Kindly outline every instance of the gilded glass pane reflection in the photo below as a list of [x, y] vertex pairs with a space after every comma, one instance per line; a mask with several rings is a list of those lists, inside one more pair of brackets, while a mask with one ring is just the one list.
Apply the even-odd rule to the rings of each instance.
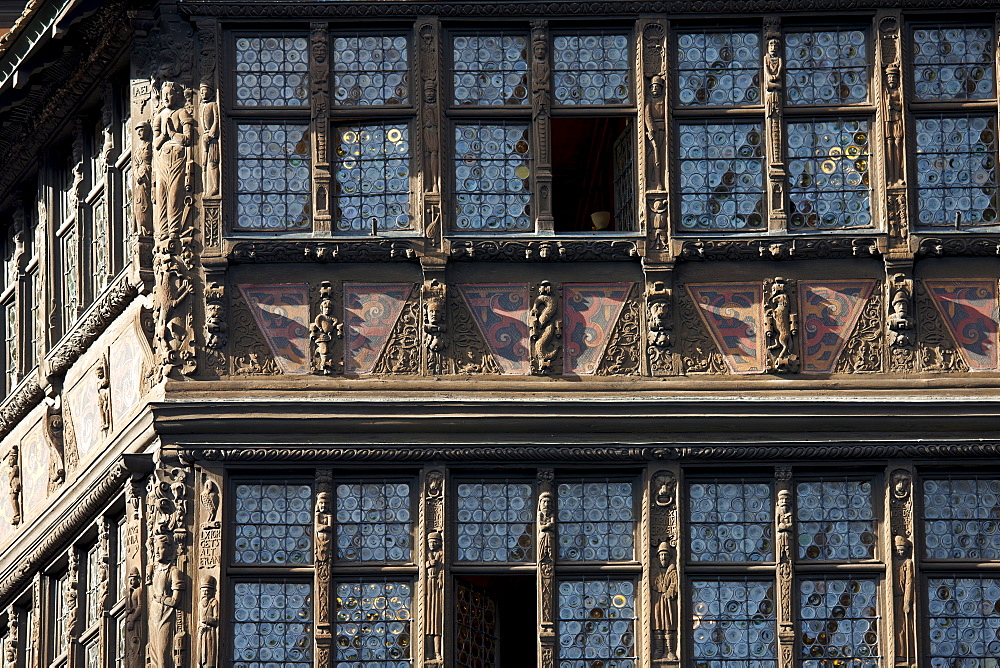
[[832, 30], [828, 31], [788, 32], [785, 36], [786, 71], [786, 103], [790, 105], [816, 104], [821, 105], [862, 103], [867, 100], [868, 78], [866, 33], [861, 30]]
[[997, 118], [995, 114], [988, 116], [946, 116], [916, 119], [917, 151], [918, 217], [920, 225], [958, 229], [968, 227], [997, 224], [998, 199], [997, 178]]
[[584, 481], [575, 483], [559, 483], [558, 488], [558, 558], [570, 561], [627, 561], [633, 559], [634, 523], [632, 484], [628, 482], [594, 481]]
[[305, 36], [289, 35], [242, 36], [236, 39], [236, 83], [235, 96], [237, 105], [247, 107], [303, 107], [309, 105], [308, 88], [308, 41]]
[[990, 99], [994, 97], [994, 47], [993, 31], [991, 26], [960, 26], [919, 28], [913, 31], [913, 69], [915, 82], [914, 93], [918, 100], [973, 100]]
[[454, 104], [468, 106], [526, 105], [528, 97], [527, 64], [527, 39], [525, 35], [515, 34], [498, 34], [488, 35], [471, 34], [453, 36], [453, 84]]
[[831, 579], [804, 580], [800, 584], [800, 610], [799, 614], [800, 666], [804, 668], [826, 668], [836, 662], [856, 668], [876, 668], [881, 664], [878, 633], [877, 588], [875, 580], [861, 579]]
[[336, 104], [353, 106], [394, 105], [407, 104], [409, 95], [408, 58], [408, 45], [406, 36], [389, 36], [359, 35], [355, 36], [339, 36], [334, 39], [334, 98]]
[[698, 32], [680, 34], [677, 39], [678, 95], [681, 106], [736, 106], [759, 105], [761, 101], [760, 80], [762, 61], [760, 35], [755, 32]]
[[623, 33], [593, 32], [581, 32], [573, 35], [559, 34], [553, 39], [555, 100], [558, 104], [577, 105], [626, 104], [630, 99], [629, 64], [630, 60], [628, 35]]
[[696, 580], [692, 581], [693, 641], [693, 658], [699, 668], [773, 668], [777, 667], [776, 622], [773, 583], [745, 580]]
[[307, 230], [311, 223], [311, 181], [308, 125], [287, 123], [239, 123], [237, 127], [237, 215], [236, 228], [244, 230]]
[[375, 562], [409, 562], [411, 558], [411, 536], [412, 526], [409, 485], [405, 483], [359, 483], [355, 484], [339, 484], [336, 489], [337, 509], [337, 558], [346, 561]]
[[689, 486], [690, 556], [691, 561], [710, 562], [739, 562], [768, 561], [773, 558], [773, 521], [771, 484], [762, 482], [734, 482], [730, 483], [693, 483]]
[[1000, 580], [993, 578], [975, 577], [929, 578], [927, 582], [929, 629], [930, 665], [934, 668], [950, 668], [954, 666], [965, 668], [989, 668], [996, 665], [996, 661], [1000, 654]]
[[791, 213], [789, 222], [792, 229], [825, 228], [844, 229], [871, 225], [869, 174], [869, 122], [862, 120], [833, 120], [787, 123]]
[[967, 478], [927, 480], [923, 481], [925, 557], [929, 559], [961, 559], [994, 560], [1000, 559], [1000, 480]]
[[615, 665], [621, 668], [633, 668], [637, 665], [635, 647], [635, 584], [630, 580], [573, 579], [560, 581], [558, 587], [558, 608], [559, 612], [558, 631], [558, 664], [560, 668], [591, 668], [598, 665]]
[[234, 585], [233, 608], [233, 668], [269, 668], [279, 665], [285, 668], [312, 666], [312, 614], [313, 610], [312, 586], [306, 583], [272, 582], [239, 582]]
[[379, 231], [404, 230], [411, 228], [410, 207], [410, 147], [408, 126], [404, 124], [343, 125], [335, 128], [336, 145], [336, 197], [337, 215], [336, 228], [338, 232], [359, 234], [368, 233], [375, 227]]
[[259, 564], [292, 565], [311, 563], [313, 518], [312, 509], [312, 486], [303, 484], [257, 484], [241, 483], [236, 486], [235, 505], [235, 539], [234, 561], [238, 564]]
[[412, 585], [406, 582], [355, 582], [338, 582], [336, 590], [336, 614], [334, 629], [337, 666], [363, 666], [367, 668], [407, 668], [410, 664], [410, 623], [412, 616]]
[[875, 524], [871, 482], [867, 481], [823, 481], [799, 483], [796, 487], [796, 514], [798, 534], [798, 558], [810, 560], [836, 560], [843, 561], [874, 558], [875, 542]]
[[763, 144], [760, 124], [713, 124], [681, 124], [678, 129], [680, 147], [681, 227], [685, 230], [748, 230], [763, 229]]
[[457, 485], [457, 557], [459, 561], [472, 562], [530, 562], [533, 558], [534, 507], [532, 485], [525, 483], [494, 482], [464, 482]]
[[455, 126], [455, 168], [456, 228], [463, 231], [529, 231], [533, 228], [530, 212], [530, 187], [531, 159], [528, 124], [519, 123], [464, 125]]

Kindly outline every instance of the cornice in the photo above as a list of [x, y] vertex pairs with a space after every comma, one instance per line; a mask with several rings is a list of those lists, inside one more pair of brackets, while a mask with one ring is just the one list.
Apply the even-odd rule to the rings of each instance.
[[373, 262], [416, 261], [417, 255], [410, 241], [403, 239], [397, 240], [341, 241], [238, 241], [233, 244], [227, 256], [230, 263], [237, 264], [285, 263], [312, 262], [322, 263], [331, 262]]

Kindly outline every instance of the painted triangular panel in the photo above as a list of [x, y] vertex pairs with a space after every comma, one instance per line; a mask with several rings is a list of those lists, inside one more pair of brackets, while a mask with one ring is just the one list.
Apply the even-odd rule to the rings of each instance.
[[760, 283], [712, 283], [708, 284], [689, 284], [687, 288], [705, 324], [732, 372], [738, 374], [754, 374], [764, 372], [763, 339], [759, 331], [762, 317], [762, 289]]
[[379, 359], [411, 293], [412, 283], [389, 284], [381, 283], [344, 283], [345, 338], [345, 372], [357, 374], [370, 374]]
[[602, 358], [605, 347], [616, 324], [633, 283], [568, 283], [563, 285], [563, 308], [564, 330], [563, 334], [564, 356], [564, 374], [587, 375], [594, 374]]
[[998, 300], [997, 281], [993, 280], [924, 280], [924, 285], [952, 335], [961, 354], [972, 371], [995, 370], [998, 365]]
[[504, 374], [513, 375], [527, 375], [530, 371], [528, 314], [530, 297], [529, 284], [467, 284], [458, 286], [486, 343]]
[[239, 285], [240, 289], [273, 354], [279, 368], [285, 374], [306, 374], [310, 372], [308, 327], [309, 319], [309, 285], [304, 283], [290, 284], [258, 285]]
[[875, 284], [875, 280], [855, 280], [847, 281], [799, 282], [799, 308], [801, 319], [802, 373], [825, 373], [832, 372], [870, 296]]

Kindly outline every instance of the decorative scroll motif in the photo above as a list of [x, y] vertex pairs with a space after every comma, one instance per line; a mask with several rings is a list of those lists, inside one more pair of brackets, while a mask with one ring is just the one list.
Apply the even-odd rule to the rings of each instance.
[[676, 478], [669, 471], [660, 471], [652, 477], [650, 489], [651, 529], [651, 549], [655, 550], [656, 558], [653, 562], [657, 571], [652, 581], [653, 595], [653, 657], [670, 662], [677, 662], [677, 604], [679, 589], [677, 562], [678, 517], [676, 503]]
[[260, 330], [263, 334], [282, 373], [289, 374], [303, 374], [309, 372], [308, 354], [309, 310], [309, 285], [302, 283], [290, 284], [262, 285], [239, 285], [240, 289]]
[[424, 343], [427, 355], [428, 372], [433, 375], [438, 375], [447, 372], [447, 362], [443, 353], [448, 346], [447, 333], [447, 286], [436, 279], [433, 279], [422, 286], [423, 320], [423, 327]]
[[313, 346], [312, 368], [314, 372], [323, 375], [331, 375], [337, 373], [340, 365], [335, 352], [335, 340], [343, 338], [343, 325], [335, 316], [333, 285], [328, 281], [322, 281], [319, 287], [320, 297], [319, 312], [310, 326], [310, 336]]
[[262, 264], [316, 262], [320, 263], [335, 262], [347, 262], [372, 263], [415, 260], [417, 256], [410, 243], [404, 240], [392, 241], [318, 242], [239, 242], [234, 245], [228, 257], [229, 261], [235, 264]]
[[768, 370], [783, 373], [799, 371], [799, 360], [795, 338], [798, 334], [798, 315], [792, 301], [795, 292], [794, 281], [788, 281], [780, 277], [765, 280], [763, 288], [765, 293], [764, 312], [766, 331], [766, 344], [768, 352]]
[[762, 317], [762, 298], [760, 285], [752, 283], [713, 283], [709, 284], [689, 284], [687, 288], [705, 325], [711, 334], [732, 373], [741, 374], [760, 373], [764, 371], [764, 337], [759, 335]]
[[374, 367], [373, 373], [409, 374], [419, 374], [420, 356], [420, 325], [419, 306], [415, 300], [408, 300], [403, 306], [391, 335], [385, 345], [383, 354]]
[[960, 353], [971, 371], [996, 370], [998, 363], [998, 321], [1000, 317], [997, 280], [963, 280], [924, 280], [924, 286], [957, 344]]
[[792, 655], [795, 641], [794, 620], [792, 612], [793, 588], [792, 558], [793, 530], [793, 522], [791, 480], [791, 467], [775, 467], [776, 489], [776, 552], [777, 570], [778, 628], [779, 650], [781, 658], [780, 666], [793, 666]]
[[529, 313], [530, 321], [529, 329], [532, 348], [532, 374], [543, 375], [550, 373], [552, 369], [552, 360], [558, 355], [562, 332], [561, 322], [557, 317], [558, 303], [557, 299], [553, 294], [553, 285], [548, 281], [543, 281], [538, 285], [536, 295], [531, 309]]
[[225, 312], [225, 301], [226, 297], [224, 285], [211, 280], [206, 286], [204, 291], [206, 302], [204, 333], [205, 341], [205, 350], [207, 365], [218, 372], [225, 368], [225, 351], [228, 340], [228, 329]]
[[484, 240], [480, 241], [463, 240], [452, 243], [450, 259], [456, 261], [513, 262], [564, 262], [591, 261], [622, 262], [635, 260], [640, 256], [635, 242], [598, 240], [590, 241], [547, 241]]
[[880, 372], [883, 367], [884, 348], [883, 343], [883, 296], [880, 288], [876, 288], [862, 308], [858, 323], [852, 333], [848, 335], [846, 345], [836, 367], [837, 372], [868, 373]]
[[522, 375], [530, 373], [531, 367], [529, 356], [528, 307], [530, 288], [528, 284], [466, 284], [458, 287], [486, 343], [504, 375]]
[[[556, 500], [554, 486], [554, 470], [547, 468], [538, 470], [537, 475], [538, 502], [537, 517], [537, 549], [538, 569], [537, 576], [539, 596], [538, 603], [538, 613], [540, 653], [540, 660], [545, 661], [543, 648], [554, 650], [556, 643], [554, 612], [556, 604], [555, 556], [556, 542]], [[556, 668], [553, 662], [540, 664], [540, 668]]]
[[148, 668], [183, 668], [187, 667], [187, 626], [184, 613], [185, 569], [187, 552], [188, 472], [180, 467], [158, 468], [150, 479], [146, 506], [148, 513], [148, 553], [153, 562], [148, 565], [145, 584], [147, 590], [148, 634], [146, 648]]
[[44, 438], [50, 454], [49, 461], [50, 481], [53, 485], [61, 483], [65, 480], [64, 429], [62, 410], [62, 397], [58, 395], [46, 397], [45, 402], [46, 409], [42, 421], [42, 429]]
[[215, 668], [218, 664], [218, 629], [220, 620], [219, 611], [219, 601], [217, 595], [217, 579], [211, 575], [204, 575], [201, 581], [198, 608], [199, 615], [198, 630], [198, 654], [199, 668]]
[[596, 375], [638, 375], [641, 371], [642, 361], [641, 305], [635, 295], [636, 289], [633, 285], [629, 290], [619, 316], [617, 324], [612, 332], [596, 370]]
[[667, 287], [665, 283], [657, 281], [647, 286], [646, 297], [647, 353], [651, 375], [657, 376], [670, 375], [673, 371], [673, 364], [671, 350], [673, 344], [672, 335], [673, 324], [672, 301], [673, 296], [672, 290]]
[[8, 469], [8, 479], [9, 485], [8, 490], [12, 512], [10, 522], [13, 527], [19, 526], [22, 520], [22, 505], [21, 501], [22, 493], [21, 470], [19, 460], [19, 448], [17, 444], [13, 444], [5, 459]]
[[950, 238], [922, 238], [915, 254], [917, 258], [926, 257], [946, 257], [955, 256], [978, 257], [995, 257], [1000, 255], [1000, 241], [995, 237], [971, 237], [963, 235]]
[[829, 373], [836, 367], [842, 351], [849, 340], [874, 288], [875, 280], [800, 282], [798, 303], [802, 321], [802, 373]]
[[683, 243], [677, 259], [685, 261], [724, 261], [810, 259], [834, 259], [873, 256], [879, 255], [878, 244], [874, 238], [798, 238], [784, 242], [754, 239], [722, 239], [688, 240]]
[[319, 470], [316, 474], [315, 484], [316, 494], [314, 536], [315, 583], [316, 655], [318, 660], [326, 660], [319, 665], [330, 665], [330, 655], [332, 651], [332, 622], [330, 606], [332, 582], [332, 565], [334, 537], [333, 516], [334, 512], [332, 474], [331, 470]]
[[589, 375], [594, 373], [600, 363], [610, 336], [618, 320], [633, 285], [629, 283], [568, 283], [563, 285], [564, 351], [564, 374]]
[[443, 549], [444, 523], [444, 473], [439, 470], [432, 470], [427, 473], [424, 484], [424, 519], [426, 535], [425, 580], [426, 597], [424, 611], [425, 643], [424, 641], [425, 665], [441, 666], [443, 657], [441, 646], [444, 610], [444, 575], [443, 571], [444, 557]]
[[412, 290], [412, 284], [344, 283], [345, 369], [346, 373], [365, 374], [371, 373], [382, 356], [390, 336], [396, 327]]
[[728, 367], [723, 357], [717, 350], [712, 338], [708, 333], [698, 308], [684, 286], [679, 286], [676, 292], [681, 330], [685, 332], [685, 336], [680, 339], [679, 353], [682, 373], [727, 373]]
[[912, 533], [911, 529], [913, 520], [912, 491], [912, 476], [908, 470], [898, 469], [893, 472], [891, 481], [890, 516], [891, 530], [893, 538], [893, 571], [894, 575], [893, 598], [896, 612], [895, 619], [896, 627], [895, 642], [897, 663], [910, 664], [910, 659], [915, 656], [913, 645], [915, 624], [914, 609], [914, 569], [912, 549]]
[[782, 52], [780, 24], [778, 19], [769, 19], [765, 21], [764, 36], [766, 47], [764, 55], [764, 74], [765, 78], [764, 95], [768, 159], [768, 193], [771, 224], [774, 229], [785, 230], [787, 223], [787, 212], [785, 204], [784, 187], [786, 176], [786, 168], [783, 160], [782, 115], [782, 99], [784, 95], [784, 67]]
[[649, 23], [643, 28], [642, 45], [643, 72], [647, 91], [644, 102], [645, 137], [647, 146], [648, 163], [651, 174], [648, 183], [658, 191], [664, 191], [665, 177], [665, 165], [663, 157], [666, 146], [666, 106], [665, 102], [666, 84], [664, 76], [664, 55], [665, 33], [663, 26], [657, 23]]
[[[509, 373], [506, 367], [501, 367], [498, 363], [496, 353], [491, 351], [484, 339], [483, 328], [476, 322], [477, 318], [474, 314], [474, 308], [467, 303], [464, 290], [465, 286], [461, 286], [450, 295], [450, 301], [452, 357], [456, 373], [463, 374], [494, 374]], [[530, 372], [530, 364], [528, 360], [527, 317], [528, 285], [524, 284], [524, 314], [522, 342], [523, 351], [515, 349], [520, 353], [523, 367], [525, 373]]]

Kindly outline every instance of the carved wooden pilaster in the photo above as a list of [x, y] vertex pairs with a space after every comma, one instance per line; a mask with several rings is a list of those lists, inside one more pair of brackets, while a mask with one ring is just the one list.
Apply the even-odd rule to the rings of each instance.
[[198, 591], [192, 593], [196, 598], [197, 627], [195, 659], [197, 668], [216, 668], [219, 664], [219, 631], [220, 615], [218, 590], [221, 574], [223, 497], [221, 493], [223, 482], [222, 476], [213, 471], [201, 470], [196, 477], [198, 487], [197, 538], [197, 580]]
[[322, 666], [332, 665], [333, 644], [331, 603], [333, 599], [332, 584], [332, 568], [334, 544], [334, 531], [333, 527], [334, 507], [333, 474], [331, 469], [321, 469], [316, 472], [315, 480], [316, 496], [314, 533], [315, 537], [315, 575], [314, 594], [315, 638], [317, 665]]
[[202, 212], [203, 242], [202, 255], [208, 257], [219, 256], [222, 252], [222, 220], [221, 205], [222, 201], [221, 172], [221, 123], [218, 88], [219, 37], [217, 20], [212, 19], [198, 21], [198, 36], [201, 48], [200, 99], [201, 103], [199, 121], [202, 170]]
[[900, 16], [898, 11], [880, 12], [876, 20], [878, 33], [877, 46], [879, 69], [876, 85], [879, 125], [883, 140], [876, 145], [875, 158], [883, 166], [881, 175], [886, 195], [886, 230], [888, 234], [888, 256], [904, 258], [909, 255], [909, 226], [906, 170], [905, 127], [903, 116], [903, 103], [906, 85], [902, 73], [900, 38]]
[[109, 626], [106, 620], [111, 603], [112, 588], [111, 575], [111, 524], [107, 517], [102, 516], [98, 522], [98, 539], [97, 564], [88, 564], [88, 568], [98, 568], [97, 604], [96, 609], [99, 622], [99, 656], [109, 656], [111, 644], [111, 637], [109, 633]]
[[663, 20], [645, 19], [640, 21], [639, 30], [641, 37], [638, 52], [638, 71], [642, 72], [637, 101], [641, 119], [639, 134], [642, 148], [638, 152], [637, 186], [643, 195], [644, 206], [639, 207], [640, 229], [645, 229], [650, 243], [650, 255], [655, 258], [660, 255], [664, 261], [669, 250], [669, 204], [667, 192], [668, 176], [668, 159], [667, 106], [666, 102], [669, 98], [669, 84], [667, 75], [666, 24]]
[[443, 666], [444, 657], [442, 644], [445, 613], [445, 603], [444, 543], [445, 529], [444, 515], [445, 475], [443, 469], [431, 468], [424, 473], [423, 518], [424, 549], [422, 562], [423, 578], [423, 646], [424, 666]]
[[7, 467], [8, 483], [8, 491], [12, 512], [10, 523], [15, 527], [19, 526], [23, 520], [22, 499], [22, 491], [23, 487], [19, 454], [19, 447], [16, 443], [12, 445], [5, 458], [5, 463]]
[[313, 172], [313, 229], [317, 232], [330, 232], [332, 224], [331, 198], [332, 190], [331, 158], [329, 152], [329, 90], [330, 64], [329, 25], [324, 22], [310, 23], [310, 85], [312, 124], [310, 131], [312, 140]]
[[561, 348], [562, 326], [558, 290], [550, 281], [544, 280], [537, 285], [533, 302], [529, 315], [532, 373], [536, 375], [549, 375], [557, 372], [558, 354]]
[[649, 557], [646, 561], [646, 579], [649, 583], [651, 614], [645, 615], [646, 624], [652, 623], [645, 636], [650, 648], [654, 667], [679, 666], [681, 650], [679, 640], [679, 595], [680, 591], [678, 542], [679, 532], [677, 472], [672, 470], [660, 470], [651, 475], [647, 500], [649, 533], [648, 547]]
[[644, 262], [645, 287], [646, 359], [645, 373], [652, 376], [667, 376], [675, 374], [673, 347], [673, 321], [674, 317], [673, 300], [673, 264], [659, 265]]
[[228, 330], [226, 305], [227, 301], [225, 278], [224, 272], [206, 271], [204, 292], [205, 304], [204, 327], [203, 331], [204, 343], [202, 349], [203, 369], [205, 373], [215, 377], [225, 374], [227, 366], [227, 358]]
[[795, 281], [778, 277], [767, 279], [763, 283], [764, 305], [765, 333], [768, 356], [768, 370], [781, 373], [793, 373], [799, 370], [799, 361], [797, 337], [798, 333], [798, 319]]
[[892, 262], [887, 259], [885, 267], [887, 272], [885, 301], [886, 307], [886, 343], [888, 351], [887, 361], [890, 372], [908, 372], [914, 370], [916, 362], [916, 327], [914, 299], [914, 282], [912, 276], [912, 261]]
[[792, 487], [791, 483], [792, 469], [786, 466], [779, 466], [775, 468], [776, 492], [776, 510], [775, 515], [777, 578], [777, 622], [778, 626], [779, 668], [790, 668], [794, 667], [795, 623], [793, 612], [794, 608], [793, 565], [794, 533]]
[[322, 375], [331, 375], [341, 372], [342, 356], [337, 354], [337, 341], [343, 338], [343, 324], [336, 316], [337, 310], [335, 304], [334, 286], [328, 281], [322, 281], [319, 286], [319, 299], [318, 312], [310, 326], [310, 339], [313, 347], [312, 368], [315, 373]]
[[421, 17], [416, 23], [416, 38], [419, 49], [420, 88], [417, 100], [418, 117], [423, 119], [422, 130], [422, 161], [423, 167], [421, 171], [424, 215], [422, 229], [427, 242], [426, 248], [430, 254], [442, 253], [444, 244], [443, 213], [441, 204], [442, 190], [441, 186], [442, 168], [440, 148], [442, 111], [441, 106], [440, 64], [442, 50], [440, 45], [441, 27], [436, 17]]
[[146, 481], [142, 471], [133, 471], [126, 488], [125, 566], [127, 574], [125, 612], [125, 668], [142, 668], [146, 665], [145, 656], [145, 621], [146, 605], [143, 574], [145, 565], [145, 552], [143, 548], [146, 542], [144, 519], [145, 515], [145, 495]]
[[25, 660], [25, 668], [43, 668], [43, 661], [42, 652], [44, 635], [41, 622], [44, 597], [46, 593], [42, 580], [43, 576], [40, 572], [35, 575], [32, 584], [32, 592], [30, 614], [30, 623], [27, 629], [27, 642], [31, 647], [31, 653], [34, 659], [30, 661]]
[[895, 666], [906, 667], [915, 665], [917, 653], [916, 635], [917, 629], [915, 598], [916, 585], [914, 556], [913, 471], [908, 462], [890, 462], [891, 473], [888, 488], [888, 499], [891, 545], [885, 546], [891, 555], [891, 615], [888, 628], [892, 629]]
[[557, 504], [554, 482], [554, 471], [550, 469], [540, 469], [537, 473], [537, 492], [538, 496], [537, 521], [537, 573], [538, 607], [537, 611], [539, 646], [539, 668], [555, 668], [556, 633], [554, 615], [556, 607], [555, 574], [556, 526]]
[[63, 609], [65, 616], [65, 633], [64, 644], [67, 656], [66, 663], [67, 668], [75, 668], [79, 663], [77, 659], [77, 643], [82, 623], [80, 605], [80, 557], [78, 549], [74, 547], [68, 551], [68, 563], [63, 594]]
[[783, 120], [782, 105], [784, 82], [784, 66], [780, 24], [780, 20], [776, 18], [765, 19], [764, 34], [765, 43], [764, 66], [765, 83], [764, 88], [765, 116], [768, 175], [767, 191], [768, 195], [769, 230], [779, 232], [785, 232], [787, 228], [787, 209], [785, 187], [787, 172], [784, 160]]
[[554, 219], [552, 209], [552, 174], [550, 138], [551, 100], [551, 63], [550, 46], [547, 21], [537, 20], [531, 23], [530, 80], [532, 115], [532, 155], [534, 164], [532, 178], [533, 184], [536, 232], [541, 235], [554, 235]]
[[16, 668], [20, 649], [22, 642], [20, 610], [15, 605], [9, 605], [6, 610], [7, 624], [7, 638], [4, 650], [4, 666], [7, 668]]

